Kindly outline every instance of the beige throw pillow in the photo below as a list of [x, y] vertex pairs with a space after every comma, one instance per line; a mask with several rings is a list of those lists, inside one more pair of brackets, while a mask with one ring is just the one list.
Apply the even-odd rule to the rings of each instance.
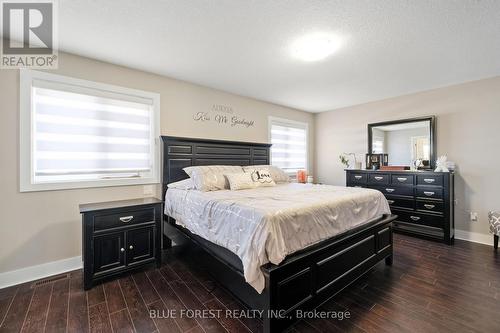
[[198, 190], [206, 192], [209, 191], [215, 191], [220, 190], [229, 189], [229, 184], [224, 174], [229, 173], [242, 173], [242, 166], [211, 165], [209, 166], [193, 166], [182, 169], [189, 175], [193, 182], [194, 187]]

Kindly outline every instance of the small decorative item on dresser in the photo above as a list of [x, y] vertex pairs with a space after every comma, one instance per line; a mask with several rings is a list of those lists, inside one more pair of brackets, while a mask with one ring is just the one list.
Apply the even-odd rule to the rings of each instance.
[[377, 170], [381, 168], [383, 166], [387, 166], [388, 164], [388, 154], [366, 154], [366, 169], [370, 169]]
[[307, 176], [307, 172], [304, 170], [298, 170], [297, 173], [297, 182], [300, 183], [306, 183]]
[[500, 212], [489, 212], [488, 216], [489, 218], [490, 227], [490, 231], [494, 236], [494, 248], [498, 250], [498, 245], [500, 234]]
[[82, 216], [82, 230], [84, 285], [86, 291], [96, 282], [155, 262], [158, 268], [161, 264], [161, 239], [162, 201], [155, 198], [139, 199], [97, 203], [80, 205], [80, 212]]
[[439, 157], [438, 158], [436, 161], [436, 167], [435, 172], [449, 172], [449, 170], [447, 166], [447, 157], [448, 156], [444, 155]]
[[339, 159], [342, 165], [343, 164], [347, 170], [348, 168], [349, 170], [349, 159], [344, 155], [346, 154], [341, 154], [340, 156], [339, 154]]
[[314, 181], [314, 179], [312, 175], [309, 175], [307, 178], [307, 183], [308, 183], [312, 184]]

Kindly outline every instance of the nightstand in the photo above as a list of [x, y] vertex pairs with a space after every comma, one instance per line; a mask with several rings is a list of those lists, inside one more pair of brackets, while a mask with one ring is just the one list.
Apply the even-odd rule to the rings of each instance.
[[161, 235], [162, 201], [155, 198], [138, 199], [87, 204], [83, 204], [79, 206], [82, 217], [82, 249], [84, 272], [84, 289], [88, 290], [98, 281], [153, 263], [160, 267], [161, 263]]

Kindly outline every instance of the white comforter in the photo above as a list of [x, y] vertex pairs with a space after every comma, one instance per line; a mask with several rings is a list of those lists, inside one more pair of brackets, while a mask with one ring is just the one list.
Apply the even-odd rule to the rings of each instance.
[[175, 219], [177, 224], [181, 225], [196, 234], [235, 253], [242, 261], [246, 281], [260, 293], [264, 288], [264, 277], [259, 267], [269, 262], [277, 265], [288, 255], [302, 249], [338, 234], [354, 228], [390, 212], [390, 208], [383, 194], [375, 190], [324, 185], [316, 185], [291, 183], [268, 187], [236, 191], [227, 190], [208, 192], [170, 188], [167, 192], [165, 203], [165, 213]]

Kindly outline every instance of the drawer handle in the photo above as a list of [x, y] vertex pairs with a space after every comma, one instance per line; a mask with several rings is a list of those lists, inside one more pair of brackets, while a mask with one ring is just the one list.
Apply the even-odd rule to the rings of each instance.
[[394, 204], [396, 202], [393, 200], [387, 200], [387, 201], [389, 204], [390, 205]]
[[407, 178], [401, 177], [396, 179], [400, 182], [405, 182], [409, 179]]
[[125, 252], [125, 249], [123, 248], [120, 249], [121, 252]]
[[391, 188], [386, 188], [386, 191], [390, 193], [394, 192], [396, 190]]
[[410, 218], [414, 221], [418, 221], [422, 218], [415, 216], [410, 216]]
[[133, 220], [134, 216], [123, 216], [125, 217], [120, 217], [119, 220], [124, 223], [127, 223]]
[[435, 194], [435, 192], [429, 192], [425, 191], [424, 194], [427, 196], [434, 196]]
[[435, 207], [435, 205], [428, 204], [424, 204], [424, 207], [430, 210], [434, 209]]
[[373, 177], [378, 181], [382, 180], [385, 178], [381, 176], [375, 176], [377, 177]]
[[129, 247], [130, 250], [133, 250], [134, 247], [131, 245]]
[[362, 178], [362, 176], [361, 175], [358, 175], [354, 176], [356, 180], [357, 178], [358, 180]]
[[434, 183], [435, 181], [435, 179], [432, 179], [426, 178], [425, 177], [424, 182], [429, 183]]

